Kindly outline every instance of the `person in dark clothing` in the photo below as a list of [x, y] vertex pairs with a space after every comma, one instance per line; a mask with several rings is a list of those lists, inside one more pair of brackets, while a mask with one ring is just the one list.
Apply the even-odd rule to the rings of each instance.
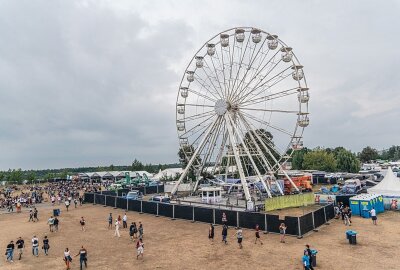
[[13, 262], [13, 256], [15, 245], [14, 247], [14, 243], [13, 241], [9, 241], [11, 242], [7, 245], [6, 250], [7, 261], [12, 262]]
[[307, 243], [306, 248], [306, 250], [305, 251], [309, 258], [309, 268], [310, 270], [314, 270], [312, 265], [313, 261], [312, 253], [309, 245]]
[[42, 247], [46, 256], [48, 255], [48, 251], [50, 247], [49, 245], [49, 241], [47, 237], [48, 236], [44, 236], [43, 242], [43, 246]]
[[56, 231], [57, 233], [58, 229], [59, 221], [57, 217], [55, 217], [54, 220], [54, 231]]
[[19, 237], [16, 243], [19, 253], [19, 259], [17, 260], [21, 260], [23, 252], [24, 246], [24, 240], [20, 237]]
[[209, 233], [208, 235], [209, 241], [210, 239], [213, 243], [214, 237], [214, 227], [212, 223], [211, 223], [209, 229]]
[[87, 267], [87, 250], [82, 246], [79, 252], [75, 257], [79, 255], [80, 257], [80, 270], [84, 269], [83, 268], [83, 264], [84, 264], [86, 269]]
[[228, 227], [225, 223], [223, 226], [222, 233], [222, 240], [226, 245], [227, 243], [227, 237], [228, 231]]
[[130, 226], [129, 231], [130, 238], [133, 242], [133, 238], [135, 226], [133, 222], [132, 222]]

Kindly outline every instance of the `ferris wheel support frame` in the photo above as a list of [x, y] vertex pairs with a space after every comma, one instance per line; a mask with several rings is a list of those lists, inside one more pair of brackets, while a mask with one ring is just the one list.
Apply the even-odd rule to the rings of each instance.
[[204, 145], [204, 144], [208, 138], [209, 135], [213, 129], [219, 118], [219, 116], [210, 126], [208, 129], [199, 145], [199, 146], [195, 151], [189, 161], [186, 167], [182, 173], [179, 179], [173, 188], [171, 192], [171, 195], [174, 195], [177, 191], [180, 184], [186, 176], [193, 163], [197, 157], [198, 152], [201, 151]]

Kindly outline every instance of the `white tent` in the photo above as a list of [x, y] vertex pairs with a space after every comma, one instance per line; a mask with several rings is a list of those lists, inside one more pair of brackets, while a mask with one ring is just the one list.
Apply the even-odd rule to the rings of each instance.
[[367, 190], [369, 194], [377, 194], [387, 196], [400, 196], [400, 179], [395, 176], [391, 168], [392, 167], [389, 167], [385, 176], [381, 181], [381, 182], [373, 187], [372, 187]]

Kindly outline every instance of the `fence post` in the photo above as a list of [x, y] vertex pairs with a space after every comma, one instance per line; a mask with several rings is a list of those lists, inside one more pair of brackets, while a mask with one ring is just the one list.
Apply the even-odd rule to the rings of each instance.
[[213, 209], [213, 223], [214, 225], [216, 221], [215, 216], [215, 209]]
[[142, 202], [143, 202], [141, 199], [140, 203], [141, 201], [141, 208], [139, 214], [143, 214], [142, 208], [143, 206]]
[[158, 188], [156, 188], [157, 192], [158, 195], [159, 191], [159, 186], [158, 183], [156, 187]]
[[157, 212], [156, 217], [159, 217], [159, 203], [157, 203]]
[[312, 212], [312, 217], [313, 229], [315, 229], [314, 213], [316, 212]]
[[114, 209], [117, 209], [117, 197], [115, 197]]
[[126, 209], [128, 212], [129, 208], [129, 202], [127, 197], [126, 202]]
[[264, 218], [265, 226], [264, 233], [268, 233], [267, 224], [267, 219], [266, 214], [264, 214]]
[[173, 215], [172, 220], [175, 220], [175, 205], [173, 205]]
[[298, 238], [297, 236], [298, 239], [302, 238], [301, 232], [300, 217], [298, 217]]
[[94, 194], [94, 200], [93, 205], [97, 204], [96, 203], [96, 198], [95, 200], [96, 196], [96, 193], [92, 193]]
[[194, 207], [192, 207], [192, 222], [194, 223], [195, 222], [195, 218]]
[[324, 208], [324, 213], [325, 223], [327, 223], [326, 210], [326, 206], [324, 206], [323, 210]]
[[237, 218], [236, 216], [237, 222], [237, 228], [239, 228], [239, 214], [240, 213], [236, 212], [237, 216], [236, 214]]
[[105, 195], [105, 200], [104, 207], [108, 206], [107, 205], [106, 203], [107, 199], [107, 195]]

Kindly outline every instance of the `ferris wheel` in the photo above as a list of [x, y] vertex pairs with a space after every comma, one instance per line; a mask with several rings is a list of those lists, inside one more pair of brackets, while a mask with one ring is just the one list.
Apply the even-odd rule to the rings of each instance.
[[[294, 151], [302, 148], [303, 129], [309, 125], [308, 101], [310, 97], [303, 69], [292, 49], [275, 35], [250, 27], [241, 27], [227, 30], [216, 35], [206, 42], [195, 54], [186, 68], [179, 87], [176, 104], [176, 123], [181, 151], [184, 153], [188, 164], [173, 189], [172, 194], [176, 193], [179, 185], [191, 168], [195, 170], [198, 176], [202, 173], [236, 175], [240, 178], [242, 187], [247, 201], [252, 201], [247, 182], [250, 178], [262, 184], [269, 196], [271, 196], [272, 174], [282, 172], [298, 191], [295, 185], [282, 167]], [[282, 196], [283, 190], [277, 185]], [[197, 189], [198, 179], [194, 188]]]

